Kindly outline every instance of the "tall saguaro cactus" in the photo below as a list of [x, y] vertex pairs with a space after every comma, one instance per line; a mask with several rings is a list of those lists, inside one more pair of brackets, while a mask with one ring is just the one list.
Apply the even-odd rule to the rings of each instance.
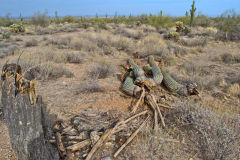
[[193, 2], [191, 6], [192, 8], [190, 10], [191, 19], [190, 20], [190, 26], [194, 25], [193, 24], [194, 19], [196, 10], [195, 5], [195, 0], [193, 0]]

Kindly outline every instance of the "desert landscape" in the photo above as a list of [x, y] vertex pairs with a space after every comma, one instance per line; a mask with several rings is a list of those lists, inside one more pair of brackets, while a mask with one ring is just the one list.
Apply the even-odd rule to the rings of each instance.
[[[203, 15], [196, 15], [190, 27], [191, 16], [179, 17], [173, 17], [161, 15], [155, 15], [100, 17], [96, 16], [91, 18], [66, 16], [61, 18], [57, 17], [49, 18], [46, 13], [37, 12], [31, 19], [14, 19], [7, 17], [0, 17], [0, 63], [1, 69], [6, 63], [18, 63], [26, 73], [31, 70], [31, 74], [34, 78], [38, 95], [43, 96], [43, 101], [51, 113], [56, 115], [58, 119], [67, 120], [89, 110], [110, 113], [118, 117], [130, 112], [136, 98], [126, 95], [121, 89], [121, 75], [124, 70], [121, 65], [126, 64], [128, 60], [132, 59], [142, 65], [147, 64], [149, 55], [153, 55], [157, 63], [164, 59], [166, 71], [177, 81], [182, 84], [193, 82], [198, 85], [199, 96], [193, 96], [183, 97], [170, 92], [161, 85], [154, 87], [152, 91], [157, 98], [162, 97], [171, 108], [162, 111], [166, 126], [162, 127], [160, 122], [158, 132], [153, 135], [151, 123], [147, 124], [136, 137], [119, 155], [117, 159], [173, 159], [180, 160], [215, 159], [238, 160], [240, 156], [240, 46], [240, 16], [227, 12], [220, 17], [210, 18]], [[3, 116], [1, 104], [0, 109], [0, 160], [16, 160], [14, 153], [11, 148], [7, 129]], [[95, 159], [111, 156], [108, 152], [99, 152]], [[182, 24], [180, 31], [176, 32], [179, 23]], [[141, 104], [138, 108], [147, 109], [145, 105]]]

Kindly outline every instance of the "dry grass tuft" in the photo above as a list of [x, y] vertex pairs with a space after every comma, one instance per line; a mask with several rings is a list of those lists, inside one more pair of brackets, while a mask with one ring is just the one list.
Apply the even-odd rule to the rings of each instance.
[[137, 50], [139, 54], [141, 57], [145, 57], [149, 55], [152, 55], [163, 56], [168, 53], [167, 50], [167, 46], [165, 42], [159, 34], [154, 34], [152, 33], [140, 40], [137, 44]]
[[240, 85], [237, 83], [232, 84], [234, 85], [230, 85], [230, 87], [228, 89], [228, 93], [234, 96], [240, 97]]
[[115, 34], [119, 34], [129, 38], [140, 39], [145, 36], [145, 33], [141, 30], [136, 29], [132, 28], [118, 28], [117, 30], [116, 28]]

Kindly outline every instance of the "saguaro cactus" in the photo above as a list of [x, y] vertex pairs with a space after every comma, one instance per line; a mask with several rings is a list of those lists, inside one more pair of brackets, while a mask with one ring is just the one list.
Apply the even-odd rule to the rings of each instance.
[[8, 78], [3, 81], [2, 87], [2, 95], [1, 99], [3, 106], [3, 114], [8, 127], [11, 144], [12, 148], [14, 151], [17, 160], [58, 160], [59, 156], [56, 147], [48, 143], [47, 138], [50, 133], [49, 130], [50, 124], [48, 119], [51, 118], [47, 114], [46, 108], [42, 101], [41, 96], [38, 97], [37, 104], [31, 105], [29, 100], [28, 95], [22, 94], [17, 94], [15, 97], [15, 90], [16, 90], [14, 78]]
[[190, 26], [194, 25], [193, 24], [194, 19], [196, 10], [195, 5], [195, 0], [193, 0], [193, 2], [191, 6], [192, 8], [190, 10], [190, 16], [191, 14], [190, 22]]

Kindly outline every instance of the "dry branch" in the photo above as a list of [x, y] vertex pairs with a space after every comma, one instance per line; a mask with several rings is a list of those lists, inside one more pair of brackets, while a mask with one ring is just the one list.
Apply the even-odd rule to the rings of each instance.
[[90, 146], [91, 145], [91, 141], [92, 140], [88, 139], [83, 141], [68, 147], [65, 149], [69, 150], [73, 151], [73, 152], [81, 149], [87, 146]]
[[154, 96], [155, 95], [151, 95], [152, 99], [157, 110], [159, 114], [159, 116], [161, 120], [163, 127], [165, 127], [165, 122], [160, 110], [158, 104], [157, 106], [157, 102]]
[[90, 160], [94, 154], [98, 149], [99, 148], [100, 148], [103, 143], [112, 132], [114, 128], [112, 129], [107, 129], [106, 131], [94, 146], [89, 153], [85, 160]]
[[66, 150], [63, 145], [61, 136], [62, 135], [58, 132], [55, 133], [56, 139], [55, 137], [56, 141], [58, 150], [61, 157], [65, 157], [67, 153], [66, 154]]
[[131, 112], [131, 113], [135, 113], [139, 105], [142, 100], [143, 98], [144, 100], [145, 95], [145, 91], [144, 87], [142, 87], [142, 91], [141, 95], [139, 99], [133, 108]]
[[117, 151], [114, 155], [113, 157], [116, 158], [121, 151], [134, 139], [139, 132], [145, 125], [149, 119], [150, 115], [148, 115], [148, 117], [146, 119], [140, 126], [127, 140]]

